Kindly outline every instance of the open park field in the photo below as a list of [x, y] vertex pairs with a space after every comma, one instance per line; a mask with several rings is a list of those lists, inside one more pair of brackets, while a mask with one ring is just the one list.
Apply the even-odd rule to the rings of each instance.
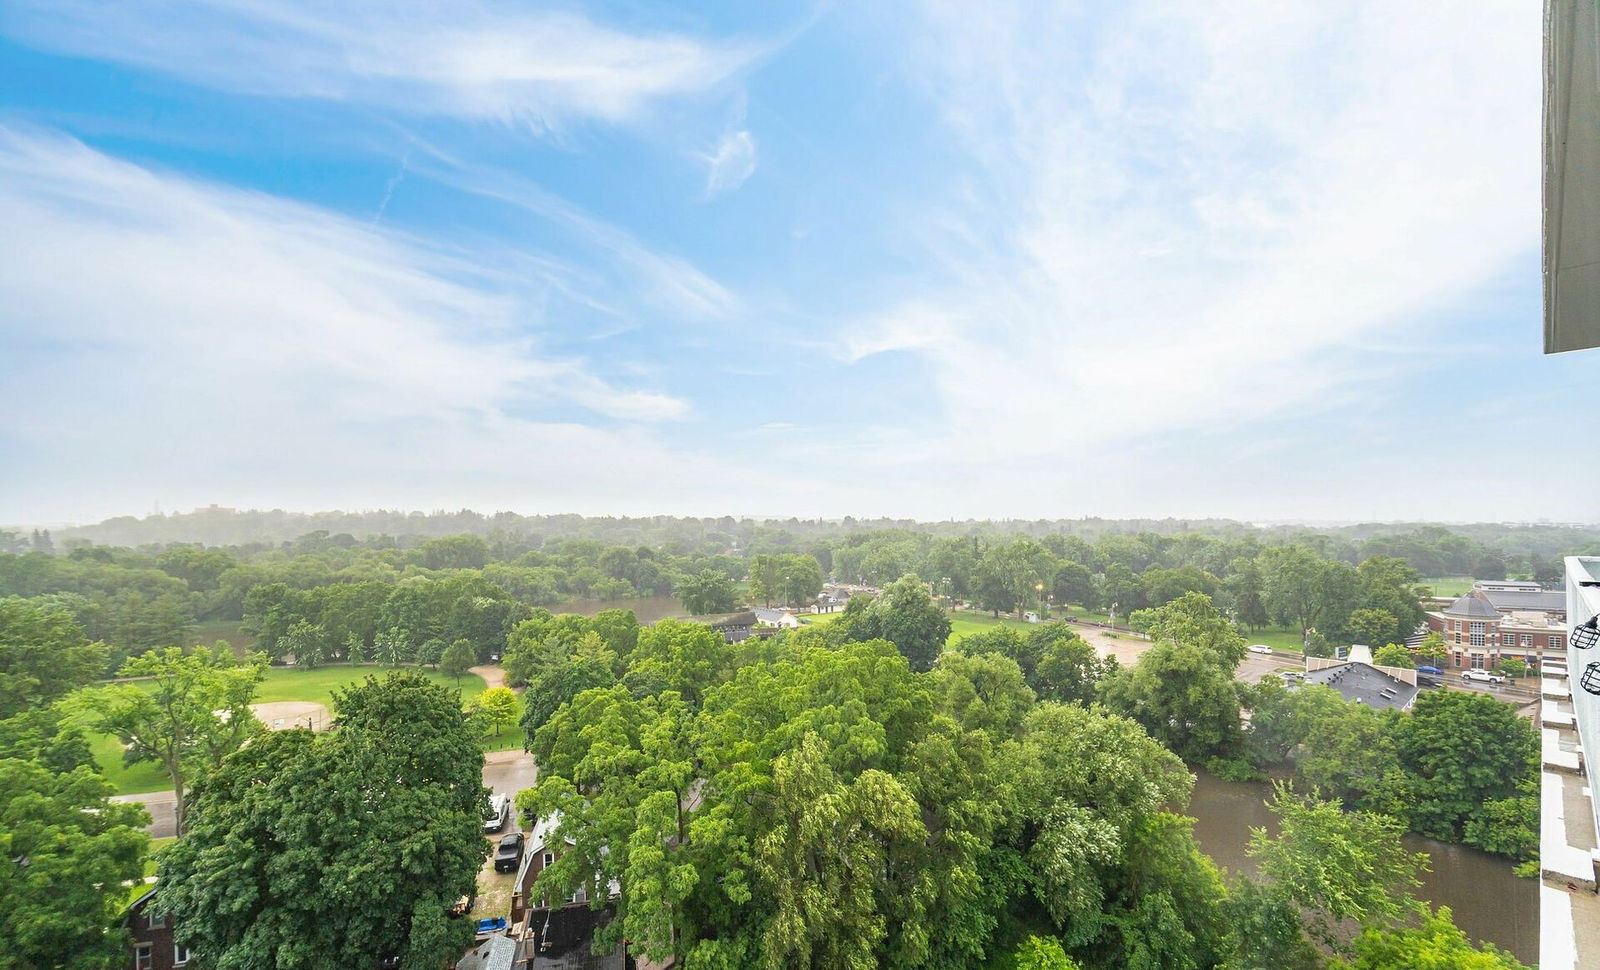
[[[333, 691], [369, 676], [383, 676], [390, 668], [373, 665], [332, 664], [311, 670], [270, 668], [258, 690], [256, 702], [266, 704], [322, 705], [331, 711]], [[152, 761], [124, 767], [121, 743], [111, 735], [95, 735], [90, 737], [91, 749], [106, 778], [115, 785], [120, 795], [164, 790], [171, 787], [165, 771]], [[452, 688], [459, 687], [464, 704], [479, 694], [488, 686], [478, 674], [467, 674], [457, 684], [454, 679], [436, 670], [413, 668], [436, 683]], [[512, 725], [503, 728], [499, 737], [486, 736], [483, 743], [487, 751], [521, 746], [521, 732]]]
[[1450, 577], [1433, 577], [1425, 578], [1420, 582], [1430, 589], [1434, 597], [1458, 597], [1469, 592], [1473, 584], [1473, 577], [1465, 576], [1454, 576]]

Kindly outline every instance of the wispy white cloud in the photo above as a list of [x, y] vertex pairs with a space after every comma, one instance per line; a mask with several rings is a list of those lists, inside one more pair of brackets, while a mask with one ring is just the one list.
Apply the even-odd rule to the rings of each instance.
[[713, 151], [702, 156], [707, 168], [707, 178], [704, 196], [709, 199], [737, 189], [755, 172], [758, 163], [756, 142], [748, 130], [739, 129], [726, 131], [718, 141]]
[[600, 24], [576, 12], [457, 0], [368, 0], [323, 4], [294, 3], [289, 0], [168, 0], [158, 3], [122, 3], [115, 0], [19, 0], [2, 14], [7, 31], [46, 48], [139, 66], [200, 84], [240, 93], [363, 102], [413, 112], [514, 121], [552, 132], [574, 117], [624, 122], [654, 100], [702, 91], [735, 74], [759, 52], [752, 44], [706, 40], [667, 31], [627, 31]]
[[631, 284], [648, 289], [654, 302], [691, 317], [725, 318], [740, 306], [736, 295], [683, 258], [648, 247], [626, 229], [597, 218], [522, 175], [456, 158], [436, 146], [426, 146], [427, 160], [413, 160], [412, 169], [425, 171], [431, 178], [465, 192], [512, 206], [566, 230], [582, 245], [601, 252], [632, 277]]
[[[0, 259], [0, 293], [7, 335], [71, 347], [59, 366], [121, 366], [115, 382], [133, 385], [146, 404], [188, 387], [207, 387], [240, 404], [241, 411], [191, 415], [195, 421], [238, 420], [251, 407], [264, 424], [314, 415], [346, 427], [376, 427], [455, 415], [486, 421], [573, 407], [624, 422], [683, 418], [688, 402], [650, 389], [614, 387], [577, 361], [542, 351], [537, 334], [544, 328], [527, 296], [529, 286], [564, 285], [559, 264], [543, 263], [547, 283], [500, 272], [491, 263], [292, 202], [149, 171], [48, 133], [0, 128], [0, 218], [13, 242]], [[29, 437], [84, 434], [76, 419], [13, 393], [6, 408], [8, 431]], [[85, 375], [84, 388], [101, 386]], [[142, 413], [131, 401], [126, 414]]]
[[585, 272], [542, 258], [453, 249], [300, 204], [139, 167], [50, 132], [0, 127], [0, 218], [11, 244], [0, 248], [0, 343], [9, 359], [0, 389], [0, 450], [17, 473], [0, 482], [0, 517], [19, 521], [117, 514], [160, 500], [169, 506], [219, 501], [264, 507], [415, 507], [554, 508], [604, 513], [761, 511], [747, 504], [755, 493], [774, 508], [815, 509], [834, 489], [801, 473], [754, 470], [669, 443], [662, 423], [693, 416], [689, 402], [650, 387], [619, 386], [576, 360], [544, 351], [540, 335], [555, 324], [538, 318], [540, 289], [585, 291]]
[[1234, 426], [1348, 400], [1390, 371], [1374, 342], [1468, 296], [1537, 246], [1538, 21], [1517, 5], [1450, 4], [1423, 9], [1366, 0], [1335, 4], [1143, 2], [1124, 6], [916, 3], [905, 19], [919, 39], [904, 63], [908, 75], [939, 106], [944, 124], [971, 166], [943, 197], [927, 197], [904, 237], [923, 250], [931, 273], [846, 332], [851, 356], [905, 350], [926, 359], [944, 402], [949, 427], [971, 457], [1052, 451], [1186, 429]]

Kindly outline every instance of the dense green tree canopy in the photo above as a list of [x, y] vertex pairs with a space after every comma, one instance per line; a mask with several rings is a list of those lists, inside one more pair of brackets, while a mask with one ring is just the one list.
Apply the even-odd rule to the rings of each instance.
[[1389, 816], [1362, 811], [1347, 811], [1335, 802], [1301, 796], [1280, 783], [1270, 806], [1279, 821], [1279, 833], [1274, 839], [1262, 828], [1254, 829], [1249, 851], [1258, 858], [1263, 876], [1313, 916], [1308, 928], [1327, 946], [1342, 947], [1341, 925], [1391, 925], [1403, 921], [1416, 905], [1409, 894], [1420, 885], [1416, 874], [1427, 866], [1427, 855], [1409, 853], [1401, 843], [1402, 823]]
[[129, 898], [124, 883], [142, 878], [143, 856], [149, 839], [143, 830], [149, 819], [142, 806], [108, 801], [114, 787], [87, 767], [57, 774], [36, 763], [6, 757], [0, 760], [0, 941], [0, 966], [22, 970], [55, 967], [71, 970], [108, 970], [127, 965], [127, 934], [112, 926]]
[[175, 934], [201, 964], [221, 970], [263, 966], [341, 970], [396, 955], [405, 969], [430, 970], [458, 958], [472, 939], [471, 924], [445, 915], [455, 900], [471, 891], [488, 846], [481, 833], [481, 755], [455, 693], [414, 674], [402, 673], [351, 687], [335, 696], [336, 726], [326, 736], [298, 730], [271, 733], [232, 755], [196, 784], [188, 834], [161, 854], [157, 905], [174, 916]]
[[58, 698], [73, 688], [89, 682], [103, 673], [108, 651], [104, 644], [90, 643], [69, 609], [64, 606], [34, 602], [15, 597], [0, 598], [0, 718], [7, 718]]
[[916, 671], [930, 670], [943, 650], [951, 629], [950, 620], [917, 576], [909, 573], [889, 585], [877, 599], [858, 611], [849, 611], [840, 621], [848, 639], [862, 641], [881, 639], [894, 643], [907, 658]]
[[674, 591], [686, 611], [694, 615], [701, 615], [731, 612], [738, 604], [737, 590], [732, 579], [724, 573], [709, 569], [705, 569], [693, 575], [683, 577], [676, 585]]
[[186, 830], [187, 780], [197, 772], [220, 765], [222, 759], [265, 730], [250, 707], [265, 670], [265, 659], [259, 655], [237, 660], [225, 643], [212, 649], [153, 651], [126, 663], [121, 676], [146, 679], [144, 683], [119, 684], [86, 692], [75, 700], [96, 726], [123, 741], [127, 763], [153, 759], [165, 770], [174, 788], [176, 825], [180, 836]]
[[1116, 671], [1100, 682], [1100, 694], [1106, 706], [1137, 721], [1158, 741], [1188, 761], [1201, 762], [1214, 757], [1231, 757], [1242, 744], [1240, 689], [1229, 672], [1219, 667], [1216, 654], [1200, 645], [1160, 642], [1145, 652], [1134, 666]]
[[1408, 817], [1414, 830], [1440, 838], [1459, 841], [1466, 826], [1494, 801], [1515, 797], [1524, 779], [1532, 772], [1538, 750], [1537, 734], [1531, 723], [1518, 715], [1512, 706], [1481, 693], [1437, 690], [1420, 694], [1410, 714], [1394, 724], [1393, 740], [1409, 797]]
[[1336, 959], [1328, 970], [1530, 970], [1510, 954], [1489, 945], [1481, 949], [1474, 947], [1467, 937], [1452, 921], [1449, 908], [1441, 907], [1438, 911], [1424, 915], [1418, 927], [1368, 927], [1355, 939], [1349, 959]]

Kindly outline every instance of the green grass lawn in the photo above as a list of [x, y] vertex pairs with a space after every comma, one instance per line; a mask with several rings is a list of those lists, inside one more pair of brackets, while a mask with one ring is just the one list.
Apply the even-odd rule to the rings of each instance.
[[[384, 676], [390, 669], [374, 665], [333, 664], [311, 670], [283, 667], [270, 668], [258, 689], [256, 702], [295, 701], [321, 703], [331, 708], [334, 690], [371, 676]], [[123, 745], [110, 735], [90, 735], [91, 750], [106, 779], [114, 784], [119, 795], [164, 790], [172, 787], [164, 769], [151, 761], [124, 767], [122, 759]], [[464, 703], [481, 694], [487, 685], [477, 674], [467, 674], [458, 683], [442, 672], [425, 668], [406, 668], [419, 672], [436, 684], [459, 690]], [[522, 733], [514, 724], [503, 728], [499, 736], [488, 735], [482, 740], [486, 751], [521, 747]]]
[[949, 614], [952, 629], [949, 643], [953, 644], [967, 636], [1000, 626], [1010, 627], [1023, 631], [1029, 631], [1036, 628], [1037, 624], [1030, 624], [1005, 615], [996, 618], [990, 614], [970, 611], [954, 611]]
[[1300, 654], [1303, 648], [1302, 634], [1299, 630], [1289, 627], [1271, 627], [1247, 633], [1241, 630], [1241, 634], [1249, 644], [1264, 644], [1272, 647], [1276, 650], [1286, 651], [1296, 655]]
[[1458, 597], [1466, 594], [1471, 590], [1473, 583], [1473, 577], [1465, 576], [1453, 576], [1451, 577], [1433, 577], [1425, 578], [1420, 582], [1431, 589], [1433, 595], [1437, 597]]
[[145, 877], [153, 877], [156, 873], [158, 854], [160, 850], [177, 841], [175, 837], [151, 838], [145, 861], [144, 870]]

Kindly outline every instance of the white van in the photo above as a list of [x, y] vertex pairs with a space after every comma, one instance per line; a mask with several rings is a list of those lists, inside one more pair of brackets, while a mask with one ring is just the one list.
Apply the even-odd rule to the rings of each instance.
[[510, 817], [511, 803], [507, 796], [496, 794], [489, 798], [489, 808], [485, 815], [484, 826], [484, 832], [497, 832], [504, 828]]

